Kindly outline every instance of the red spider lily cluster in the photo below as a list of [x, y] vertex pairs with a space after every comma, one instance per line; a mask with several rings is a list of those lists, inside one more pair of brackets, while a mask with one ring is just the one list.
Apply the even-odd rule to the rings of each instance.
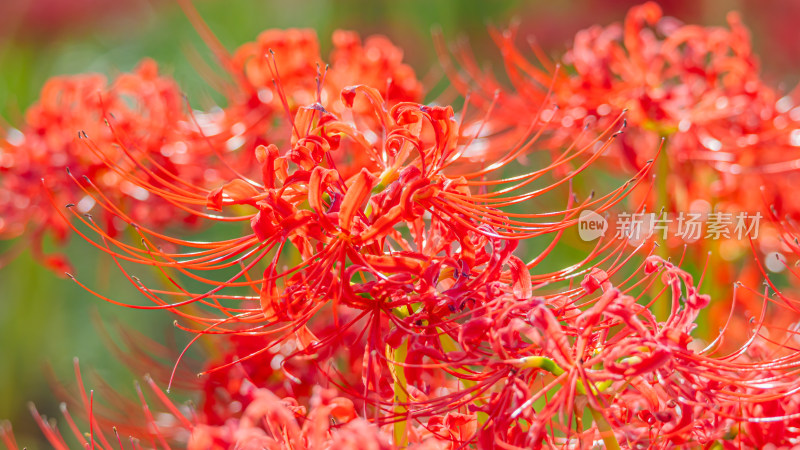
[[[174, 312], [177, 327], [192, 336], [184, 351], [173, 352], [130, 331], [120, 358], [150, 375], [133, 401], [100, 382], [106, 402], [95, 402], [76, 364], [77, 404], [88, 425], [80, 427], [64, 405], [63, 416], [73, 439], [33, 409], [35, 419], [52, 446], [104, 448], [595, 448], [756, 448], [800, 445], [800, 356], [792, 324], [800, 316], [792, 285], [780, 290], [768, 277], [765, 290], [738, 282], [723, 287], [729, 270], [667, 242], [601, 239], [570, 264], [559, 263], [584, 209], [602, 214], [617, 208], [685, 208], [696, 198], [766, 211], [770, 238], [765, 246], [798, 256], [791, 193], [799, 134], [792, 95], [783, 95], [761, 82], [746, 30], [733, 15], [728, 29], [683, 25], [650, 3], [632, 9], [624, 24], [580, 32], [560, 67], [534, 47], [537, 63], [525, 60], [512, 31], [494, 33], [513, 87], [507, 88], [478, 67], [467, 50], [455, 50], [457, 66], [439, 41], [450, 84], [464, 97], [460, 105], [424, 104], [425, 90], [399, 49], [383, 37], [336, 31], [329, 65], [321, 58], [315, 33], [305, 30], [267, 31], [229, 56], [200, 21], [196, 24], [230, 78], [216, 81], [229, 103], [209, 111], [191, 111], [177, 87], [149, 61], [109, 83], [95, 74], [51, 80], [19, 129], [7, 130], [0, 155], [0, 232], [39, 243], [48, 232], [62, 239], [71, 229], [108, 257], [150, 303], [124, 306]], [[582, 192], [608, 156], [628, 163], [621, 182], [603, 191]], [[698, 317], [713, 303], [731, 310], [717, 336], [698, 338]], [[175, 236], [174, 228], [206, 228], [215, 223], [229, 238], [210, 242]], [[185, 356], [200, 338], [219, 349], [200, 363]], [[761, 249], [750, 239], [751, 272], [766, 275]], [[103, 300], [122, 305], [112, 292], [99, 292], [69, 271], [67, 275]], [[748, 323], [736, 308], [737, 297], [760, 309]], [[161, 281], [145, 282], [130, 271], [140, 265], [155, 271]], [[9, 448], [18, 447], [8, 425], [0, 433]], [[41, 254], [43, 260], [60, 271], [67, 262]], [[192, 405], [176, 401], [172, 389], [192, 396]], [[687, 267], [706, 265], [697, 281]], [[711, 283], [717, 298], [700, 292]], [[767, 315], [784, 317], [770, 326]]]
[[[800, 135], [795, 132], [800, 114], [795, 108], [798, 100], [795, 92], [782, 94], [759, 78], [757, 57], [751, 52], [750, 35], [735, 12], [728, 15], [729, 28], [708, 28], [684, 24], [673, 18], [663, 17], [658, 4], [648, 3], [631, 9], [623, 23], [606, 27], [596, 26], [578, 33], [572, 46], [563, 58], [561, 68], [533, 44], [534, 62], [527, 59], [515, 44], [515, 30], [492, 33], [505, 60], [507, 74], [514, 88], [506, 88], [484, 73], [476, 70], [469, 53], [463, 50], [456, 51], [456, 58], [465, 73], [456, 72], [445, 50], [440, 51], [445, 67], [451, 69], [454, 87], [465, 93], [477, 87], [474, 95], [482, 97], [484, 104], [500, 90], [498, 113], [518, 117], [523, 114], [536, 114], [544, 98], [554, 106], [545, 111], [554, 130], [552, 148], [560, 148], [590, 121], [606, 125], [625, 109], [629, 128], [608, 154], [620, 164], [638, 170], [655, 155], [662, 137], [668, 142], [662, 163], [671, 171], [665, 182], [673, 194], [660, 207], [683, 208], [696, 199], [718, 199], [734, 206], [757, 207], [764, 204], [758, 189], [764, 184], [780, 212], [797, 212], [789, 193], [796, 188], [794, 176]], [[505, 119], [502, 123], [513, 124], [518, 121]], [[707, 182], [711, 172], [714, 183]]]
[[[534, 114], [544, 114], [550, 131], [542, 148], [552, 152], [563, 148], [588, 127], [603, 130], [624, 113], [629, 128], [603, 153], [612, 170], [638, 171], [653, 158], [659, 159], [653, 174], [661, 180], [653, 190], [634, 193], [632, 197], [656, 199], [650, 210], [673, 213], [695, 210], [702, 212], [759, 212], [775, 221], [798, 214], [792, 193], [797, 189], [800, 148], [800, 113], [796, 91], [783, 93], [760, 78], [757, 58], [752, 52], [749, 34], [735, 11], [728, 14], [728, 28], [687, 25], [671, 17], [663, 17], [659, 5], [651, 2], [630, 9], [623, 23], [594, 27], [577, 33], [573, 44], [560, 61], [554, 61], [532, 42], [532, 57], [526, 57], [518, 44], [515, 30], [491, 32], [505, 60], [505, 69], [512, 86], [506, 87], [478, 68], [467, 48], [459, 47], [450, 53], [442, 43], [438, 47], [442, 64], [448, 71], [454, 87], [465, 95], [469, 92], [484, 109], [493, 104], [500, 125], [522, 129], [528, 125], [512, 118]], [[764, 272], [753, 262], [748, 241], [724, 239], [704, 242], [687, 249], [695, 260], [702, 261], [709, 252], [724, 260], [715, 273], [725, 297], [731, 297], [733, 282], [744, 279], [756, 284]], [[779, 232], [767, 228], [759, 244], [766, 251], [793, 253]], [[680, 252], [686, 242], [673, 236], [661, 243]], [[747, 295], [739, 300], [758, 310], [759, 299]], [[723, 263], [736, 259], [738, 266]]]

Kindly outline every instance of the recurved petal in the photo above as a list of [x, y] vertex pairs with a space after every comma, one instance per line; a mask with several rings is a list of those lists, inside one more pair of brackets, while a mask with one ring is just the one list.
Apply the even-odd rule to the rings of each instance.
[[352, 224], [353, 218], [357, 211], [361, 209], [364, 203], [369, 197], [372, 189], [377, 183], [378, 179], [365, 168], [362, 168], [348, 188], [342, 201], [339, 213], [339, 226], [342, 231], [349, 232]]

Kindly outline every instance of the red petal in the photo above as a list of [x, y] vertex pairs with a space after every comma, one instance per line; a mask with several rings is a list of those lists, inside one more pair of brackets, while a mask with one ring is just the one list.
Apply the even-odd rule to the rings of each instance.
[[219, 211], [222, 210], [224, 195], [232, 199], [234, 204], [239, 203], [248, 203], [252, 197], [256, 196], [260, 193], [254, 186], [240, 179], [235, 179], [221, 187], [214, 190], [209, 193], [207, 199], [207, 205], [208, 209]]
[[360, 172], [356, 175], [355, 180], [349, 187], [342, 201], [339, 213], [339, 226], [342, 231], [349, 232], [352, 224], [352, 220], [357, 210], [361, 209], [364, 203], [369, 197], [372, 189], [377, 183], [377, 177], [373, 176], [366, 168], [362, 168]]
[[422, 261], [409, 257], [385, 255], [378, 256], [378, 255], [365, 254], [361, 256], [366, 263], [372, 268], [378, 271], [394, 273], [401, 272], [406, 272], [414, 274], [418, 274], [422, 273], [423, 265]]

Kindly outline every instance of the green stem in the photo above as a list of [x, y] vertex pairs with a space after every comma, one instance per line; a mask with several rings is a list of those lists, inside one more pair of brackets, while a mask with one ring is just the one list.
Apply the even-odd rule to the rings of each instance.
[[[394, 380], [394, 391], [395, 403], [394, 412], [398, 417], [407, 414], [407, 407], [404, 405], [408, 403], [407, 382], [403, 367], [390, 363], [389, 368]], [[394, 443], [399, 448], [407, 447], [407, 420], [394, 422]], [[400, 363], [404, 363], [407, 356], [408, 346], [408, 342], [404, 341], [397, 350], [393, 349], [387, 345], [386, 353], [389, 360]]]
[[[556, 364], [552, 359], [541, 356], [536, 356], [532, 357], [526, 357], [519, 360], [518, 363], [519, 367], [524, 368], [538, 368], [546, 371], [557, 377], [565, 373], [565, 370]], [[610, 380], [590, 385], [590, 388], [595, 395], [602, 392], [611, 385], [611, 381]], [[587, 395], [587, 390], [583, 382], [579, 380], [576, 384], [576, 391], [582, 395]]]
[[[668, 155], [668, 147], [669, 141], [667, 135], [661, 133], [661, 137], [665, 140], [656, 165], [657, 169], [656, 178], [656, 202], [653, 213], [659, 214], [663, 207], [668, 214], [671, 214], [670, 207], [669, 192], [667, 180], [670, 173], [670, 167]], [[653, 312], [658, 320], [665, 320], [669, 317], [671, 306], [669, 302], [663, 301], [655, 303]], [[666, 260], [668, 257], [668, 252], [666, 244], [666, 240], [659, 238], [660, 246], [656, 251], [658, 255]], [[655, 284], [652, 291], [654, 295], [658, 295], [659, 287]]]
[[601, 411], [597, 410], [590, 405], [587, 405], [595, 422], [607, 449], [612, 450], [619, 450], [620, 447], [614, 435], [612, 428]]
[[[437, 330], [442, 347], [445, 352], [452, 352], [457, 351], [459, 347], [455, 340], [442, 330], [437, 327]], [[478, 410], [477, 415], [477, 419], [479, 426], [487, 422], [489, 417], [487, 413]], [[467, 389], [472, 389], [477, 383], [471, 380], [459, 379], [460, 383]], [[453, 371], [467, 375], [471, 373], [461, 368], [457, 368]], [[483, 405], [484, 401], [479, 399], [475, 399], [475, 403], [478, 405]]]
[[[587, 405], [595, 422], [607, 449], [616, 450], [621, 449], [614, 435], [613, 430], [601, 411], [597, 410], [590, 405]], [[538, 368], [546, 371], [557, 377], [564, 374], [565, 370], [562, 368], [550, 358], [539, 356], [533, 357], [526, 357], [519, 360], [518, 365], [523, 368]], [[610, 380], [595, 384], [589, 384], [590, 388], [595, 395], [603, 391], [609, 387], [611, 383]], [[582, 395], [587, 395], [587, 391], [582, 381], [576, 382], [576, 391]]]

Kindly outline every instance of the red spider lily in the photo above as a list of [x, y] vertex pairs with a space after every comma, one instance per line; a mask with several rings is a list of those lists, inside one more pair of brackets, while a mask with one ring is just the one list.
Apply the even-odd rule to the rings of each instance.
[[[195, 243], [167, 237], [141, 225], [99, 190], [85, 189], [105, 210], [134, 225], [146, 247], [138, 248], [122, 242], [70, 208], [83, 223], [102, 237], [95, 245], [113, 256], [124, 272], [124, 261], [156, 266], [174, 285], [175, 290], [151, 289], [125, 273], [155, 305], [143, 308], [172, 310], [201, 328], [185, 328], [199, 335], [241, 335], [225, 362], [205, 372], [210, 375], [236, 365], [248, 365], [259, 387], [273, 384], [294, 396], [306, 396], [311, 383], [334, 383], [383, 423], [403, 410], [417, 421], [469, 403], [474, 394], [459, 391], [459, 381], [440, 371], [424, 371], [426, 349], [443, 347], [441, 331], [456, 324], [462, 310], [480, 309], [508, 291], [523, 299], [531, 289], [528, 269], [539, 264], [552, 248], [527, 264], [511, 255], [518, 241], [544, 235], [559, 237], [581, 208], [590, 207], [602, 212], [620, 201], [630, 190], [647, 178], [641, 175], [610, 193], [574, 206], [572, 196], [565, 210], [551, 213], [513, 213], [502, 209], [529, 201], [569, 183], [601, 154], [580, 158], [596, 144], [573, 145], [551, 163], [531, 173], [500, 180], [496, 174], [532, 146], [538, 135], [533, 129], [502, 157], [482, 170], [460, 160], [466, 149], [481, 138], [463, 133], [464, 125], [455, 121], [452, 109], [401, 101], [389, 109], [379, 90], [361, 84], [341, 91], [346, 111], [357, 108], [359, 97], [369, 105], [370, 121], [346, 120], [317, 103], [299, 108], [291, 117], [291, 146], [282, 152], [276, 145], [254, 148], [262, 170], [261, 184], [240, 177], [214, 190], [178, 185], [153, 187], [132, 171], [128, 180], [205, 221], [249, 222], [252, 233], [217, 243]], [[345, 341], [355, 355], [342, 371], [331, 346]], [[550, 186], [520, 193], [525, 188], [556, 169], [565, 174]], [[598, 253], [592, 252], [585, 261], [568, 270], [538, 276], [537, 281], [546, 284], [582, 267]], [[341, 167], [331, 154], [346, 149], [366, 156]], [[180, 308], [199, 303], [217, 310], [222, 316]], [[209, 285], [210, 289], [183, 288], [178, 278]], [[416, 390], [403, 401], [397, 398], [399, 385]], [[412, 427], [396, 431], [396, 439], [411, 440]], [[200, 211], [202, 207], [243, 215], [219, 216]], [[408, 374], [399, 375], [395, 365], [409, 359]], [[234, 270], [225, 281], [216, 281], [215, 273]], [[503, 376], [498, 373], [478, 386], [490, 386]], [[253, 362], [270, 358], [270, 371]], [[86, 145], [102, 154], [95, 142], [86, 138]], [[257, 295], [242, 295], [242, 288], [255, 290]], [[264, 276], [250, 277], [258, 265]], [[504, 185], [493, 192], [472, 192]], [[454, 392], [442, 396], [433, 387]], [[466, 439], [466, 430], [450, 437]], [[179, 253], [176, 245], [195, 250]]]
[[[340, 91], [347, 86], [364, 84], [375, 87], [391, 106], [403, 101], [421, 101], [422, 87], [412, 68], [402, 62], [403, 53], [386, 38], [378, 35], [368, 37], [363, 44], [356, 33], [338, 29], [333, 35], [333, 46], [329, 65], [322, 60], [316, 35], [312, 30], [291, 29], [286, 30], [268, 30], [262, 33], [255, 42], [249, 42], [238, 48], [232, 56], [222, 53], [221, 58], [236, 82], [236, 86], [227, 90], [230, 106], [214, 114], [213, 122], [208, 126], [207, 138], [217, 145], [224, 146], [230, 150], [243, 149], [241, 155], [244, 160], [236, 166], [247, 167], [254, 165], [252, 148], [257, 145], [282, 144], [277, 138], [284, 135], [291, 121], [280, 120], [287, 114], [294, 115], [300, 107], [317, 102], [328, 111], [340, 114], [346, 111], [361, 120], [374, 120], [369, 102], [359, 99], [355, 105], [345, 106], [339, 97]], [[352, 158], [368, 156], [354, 151], [346, 153]], [[346, 170], [349, 165], [340, 164], [340, 170]], [[335, 158], [341, 157], [345, 152], [336, 152]], [[213, 46], [213, 36], [209, 40]]]
[[[440, 41], [439, 52], [455, 88], [474, 99], [475, 104], [485, 109], [496, 104], [496, 129], [526, 128], [519, 118], [537, 112], [538, 105], [555, 104], [545, 112], [553, 131], [543, 136], [548, 148], [557, 148], [589, 125], [604, 128], [622, 109], [632, 130], [617, 138], [607, 153], [616, 159], [614, 170], [621, 166], [637, 170], [664, 141], [656, 172], [656, 190], [647, 193], [649, 210], [666, 209], [670, 214], [691, 211], [699, 203], [718, 213], [756, 212], [782, 214], [797, 213], [797, 205], [791, 193], [797, 189], [797, 145], [800, 141], [796, 93], [783, 94], [760, 80], [757, 57], [752, 53], [749, 34], [736, 13], [728, 14], [729, 28], [686, 25], [671, 17], [663, 17], [659, 6], [652, 2], [632, 8], [623, 23], [604, 27], [594, 26], [577, 34], [560, 67], [532, 43], [535, 61], [526, 60], [524, 52], [515, 46], [516, 29], [492, 34], [505, 60], [506, 71], [514, 88], [507, 89], [479, 68], [466, 49], [455, 51], [460, 70], [455, 68]], [[732, 298], [734, 281], [756, 281], [762, 275], [746, 256], [751, 253], [746, 240], [707, 239], [690, 246], [690, 260], [703, 261], [710, 252], [716, 266], [713, 290], [723, 298]], [[763, 226], [758, 250], [766, 254], [782, 250], [776, 240], [769, 237], [777, 232]], [[728, 304], [719, 304], [720, 314], [713, 314], [712, 327], [722, 326]], [[738, 300], [757, 309], [759, 298], [740, 292]], [[681, 248], [687, 243], [673, 236], [661, 243], [670, 248]], [[741, 267], [722, 263], [733, 260]]]
[[[184, 101], [176, 84], [170, 79], [160, 75], [154, 62], [146, 59], [132, 73], [120, 74], [110, 86], [102, 75], [82, 75], [52, 78], [44, 87], [39, 102], [27, 110], [25, 125], [3, 144], [0, 187], [0, 210], [4, 219], [0, 222], [0, 235], [7, 239], [27, 232], [36, 254], [40, 254], [43, 235], [50, 232], [60, 241], [66, 240], [68, 228], [43, 195], [45, 189], [56, 193], [60, 201], [72, 200], [83, 213], [93, 208], [94, 200], [81, 194], [80, 185], [68, 173], [70, 167], [95, 180], [108, 197], [134, 217], [147, 220], [155, 227], [176, 223], [173, 208], [166, 202], [155, 200], [145, 206], [134, 201], [147, 199], [151, 193], [125, 179], [125, 172], [146, 168], [149, 185], [158, 186], [164, 180], [183, 180], [201, 183], [217, 183], [215, 175], [196, 163], [205, 156], [196, 151], [187, 151], [193, 137], [192, 122], [184, 110]], [[95, 143], [103, 148], [103, 154], [96, 153], [79, 141], [81, 136], [91, 136]], [[59, 257], [49, 257], [50, 265], [62, 270], [66, 262]], [[112, 222], [112, 216], [104, 216], [109, 231], [115, 234], [119, 227]], [[187, 215], [185, 224], [191, 224], [195, 219]]]
[[[497, 36], [518, 94], [494, 93], [495, 81], [473, 74], [483, 89], [466, 97], [463, 109], [418, 104], [422, 89], [396, 48], [380, 37], [361, 44], [353, 34], [336, 33], [331, 68], [320, 68], [316, 38], [306, 31], [268, 32], [230, 57], [215, 51], [234, 78], [228, 109], [215, 114], [178, 114], [176, 132], [148, 134], [148, 114], [133, 114], [129, 124], [102, 109], [109, 126], [81, 136], [79, 152], [101, 163], [74, 185], [114, 223], [127, 223], [142, 242], [135, 246], [73, 205], [58, 209], [69, 226], [106, 254], [153, 305], [130, 307], [168, 310], [180, 316], [176, 326], [194, 335], [171, 372], [155, 369], [155, 376], [168, 379], [165, 394], [150, 377], [147, 382], [166, 414], [154, 414], [138, 390], [144, 420], [140, 423], [94, 403], [76, 372], [90, 431], [88, 442], [68, 415], [67, 422], [81, 443], [111, 448], [104, 434], [112, 423], [154, 446], [292, 448], [339, 446], [462, 448], [620, 447], [796, 444], [796, 381], [800, 358], [791, 327], [765, 320], [768, 307], [798, 313], [797, 302], [766, 279], [774, 297], [739, 285], [760, 303], [762, 313], [733, 351], [723, 350], [724, 332], [704, 349], [693, 335], [699, 314], [712, 300], [680, 265], [658, 257], [649, 240], [629, 251], [628, 241], [600, 241], [574, 265], [558, 269], [546, 263], [581, 210], [608, 211], [640, 186], [648, 187], [654, 160], [631, 160], [636, 176], [609, 193], [579, 201], [571, 187], [608, 148], [649, 145], [651, 136], [675, 133], [668, 145], [685, 141], [682, 152], [667, 151], [669, 164], [699, 152], [703, 133], [748, 122], [753, 107], [773, 93], [748, 91], [755, 72], [742, 28], [706, 30], [663, 21], [654, 3], [632, 10], [625, 29], [598, 29], [581, 36], [571, 55], [577, 75], [548, 74], [527, 64], [511, 45], [511, 36]], [[214, 242], [189, 241], [160, 232], [169, 216], [137, 214], [153, 201], [200, 223], [220, 225], [232, 237]], [[191, 162], [185, 176], [147, 158], [150, 140], [185, 145]], [[201, 381], [189, 382], [181, 362], [190, 346], [205, 336], [216, 336], [217, 352], [204, 363]], [[105, 172], [147, 194], [145, 202], [129, 206], [101, 184]], [[745, 113], [711, 117], [706, 100], [746, 96]], [[602, 115], [599, 97], [613, 110], [612, 98], [629, 101], [633, 137], [621, 134], [622, 114]], [[167, 394], [173, 382], [198, 394], [199, 409], [177, 407]], [[573, 123], [591, 113], [604, 118], [597, 138], [573, 132]], [[129, 272], [132, 265], [154, 267], [167, 286], [144, 282]], [[521, 242], [545, 239], [544, 249], [529, 262], [515, 255]], [[133, 345], [131, 357], [156, 367], [164, 354]], [[215, 156], [215, 189], [191, 170]], [[67, 446], [56, 428], [34, 412], [45, 436], [58, 447]], [[554, 212], [537, 204], [547, 194], [566, 197], [565, 206]], [[110, 402], [121, 411], [131, 410], [131, 401], [110, 393]], [[587, 63], [600, 59], [608, 62], [608, 70], [587, 73]], [[552, 99], [568, 105], [563, 114], [541, 109]], [[658, 303], [668, 307], [663, 321], [649, 309]], [[683, 119], [702, 123], [688, 133], [680, 127]], [[790, 236], [793, 230], [774, 216], [777, 229]], [[551, 159], [538, 158], [533, 149], [543, 144]], [[453, 83], [466, 94], [466, 82], [453, 73]], [[646, 26], [668, 27], [663, 38]], [[56, 207], [63, 198], [46, 190]]]
[[[89, 424], [89, 432], [83, 433], [64, 402], [61, 406], [61, 413], [73, 437], [62, 435], [54, 421], [42, 416], [32, 404], [31, 411], [42, 432], [54, 449], [70, 449], [69, 441], [76, 440], [83, 448], [125, 448], [123, 438], [132, 449], [178, 447], [192, 449], [251, 448], [274, 449], [288, 448], [311, 449], [339, 446], [351, 448], [390, 449], [390, 438], [375, 426], [358, 417], [350, 400], [336, 395], [335, 390], [316, 388], [308, 406], [301, 405], [291, 398], [281, 399], [267, 389], [258, 388], [245, 379], [232, 378], [224, 391], [235, 398], [227, 404], [225, 419], [216, 424], [207, 422], [205, 415], [185, 406], [179, 406], [167, 397], [151, 378], [145, 377], [149, 397], [157, 399], [156, 406], [146, 400], [144, 390], [136, 384], [138, 403], [122, 396], [104, 386], [111, 408], [101, 405], [94, 390], [87, 395], [81, 373], [76, 362], [76, 375], [80, 392], [79, 408]], [[4, 423], [0, 429], [0, 437], [10, 450], [19, 449], [9, 424]]]
[[467, 52], [460, 49], [456, 54], [463, 72], [456, 71], [440, 44], [440, 54], [456, 88], [481, 100], [485, 108], [497, 91], [501, 90], [497, 109], [507, 114], [504, 120], [507, 124], [524, 128], [519, 118], [536, 112], [536, 107], [550, 95], [557, 108], [546, 111], [555, 127], [553, 138], [555, 145], [572, 136], [589, 122], [597, 122], [601, 129], [625, 109], [628, 122], [634, 129], [617, 140], [610, 154], [636, 170], [652, 157], [660, 139], [667, 137], [667, 148], [659, 178], [671, 195], [669, 199], [662, 195], [657, 206], [686, 210], [694, 199], [717, 198], [732, 209], [761, 210], [762, 203], [758, 187], [765, 184], [781, 209], [795, 210], [793, 199], [781, 194], [795, 189], [797, 120], [789, 113], [796, 102], [791, 95], [783, 97], [759, 78], [757, 61], [751, 50], [749, 34], [735, 12], [728, 15], [730, 29], [685, 25], [670, 17], [662, 17], [660, 6], [652, 2], [631, 9], [623, 23], [606, 27], [596, 26], [578, 33], [564, 59], [567, 68], [561, 69], [532, 43], [537, 62], [529, 62], [515, 45], [516, 31], [492, 32], [505, 60], [507, 73], [513, 84], [513, 90], [508, 90], [480, 70]]
[[[310, 381], [308, 396], [283, 395], [279, 397], [264, 385], [271, 381], [255, 372], [247, 373], [252, 366], [243, 366], [215, 373], [210, 377], [197, 378], [186, 368], [181, 369], [187, 376], [178, 378], [178, 391], [193, 400], [180, 404], [158, 386], [170, 379], [169, 371], [161, 371], [165, 362], [176, 356], [171, 349], [125, 327], [119, 329], [125, 348], [116, 347], [106, 328], [98, 321], [103, 335], [119, 357], [133, 370], [156, 370], [155, 376], [145, 375], [144, 389], [136, 382], [136, 399], [131, 399], [92, 373], [87, 380], [75, 359], [75, 377], [78, 385], [68, 389], [55, 382], [56, 395], [65, 401], [60, 405], [63, 419], [77, 442], [86, 447], [116, 448], [115, 440], [124, 449], [123, 441], [128, 441], [131, 448], [251, 448], [319, 448], [324, 444], [351, 442], [357, 434], [364, 444], [387, 449], [388, 437], [377, 428], [358, 416], [350, 399], [336, 396], [336, 389], [324, 389]], [[69, 448], [72, 438], [59, 432], [54, 419], [43, 418], [31, 404], [31, 411], [47, 440], [56, 448]], [[10, 450], [17, 448], [10, 425], [3, 424], [0, 435]], [[81, 433], [81, 420], [87, 424], [89, 432]], [[96, 387], [87, 395], [87, 384]], [[268, 370], [270, 361], [261, 361]], [[234, 343], [233, 348], [245, 348]]]
[[[357, 33], [341, 30], [335, 31], [332, 38], [333, 48], [331, 54], [329, 70], [324, 73], [326, 83], [315, 79], [324, 63], [319, 53], [319, 46], [316, 35], [312, 30], [291, 30], [269, 30], [262, 33], [255, 42], [245, 44], [237, 49], [231, 60], [232, 69], [246, 80], [243, 90], [259, 97], [262, 103], [270, 104], [278, 111], [282, 110], [281, 97], [285, 96], [291, 111], [298, 106], [312, 103], [317, 99], [318, 83], [322, 84], [321, 101], [327, 109], [337, 113], [344, 111], [344, 105], [338, 101], [338, 93], [342, 88], [357, 83], [375, 86], [391, 105], [401, 101], [420, 101], [423, 90], [412, 69], [402, 62], [403, 52], [383, 36], [370, 36], [363, 45]], [[273, 80], [279, 81], [283, 89], [283, 93], [277, 91]], [[276, 68], [281, 68], [278, 74]]]
[[[159, 388], [157, 378], [145, 376], [145, 391], [136, 384], [137, 400], [131, 400], [97, 377], [91, 377], [96, 388], [87, 395], [85, 378], [75, 360], [76, 387], [69, 390], [57, 385], [57, 395], [67, 400], [61, 406], [62, 416], [74, 438], [85, 447], [113, 448], [115, 440], [124, 449], [123, 441], [129, 441], [131, 448], [168, 448], [172, 446], [191, 448], [319, 448], [337, 444], [352, 448], [389, 448], [390, 436], [360, 417], [354, 404], [349, 398], [336, 396], [336, 390], [314, 386], [312, 395], [303, 400], [290, 395], [280, 398], [268, 389], [256, 386], [254, 382], [262, 383], [266, 380], [245, 369], [246, 365], [198, 379], [193, 377], [183, 385], [182, 392], [193, 394], [199, 403], [178, 404]], [[128, 349], [115, 348], [115, 352], [125, 360], [133, 370], [161, 367], [159, 359], [171, 351], [166, 347], [123, 327], [121, 332]], [[48, 441], [56, 448], [67, 448], [72, 438], [59, 432], [54, 420], [44, 417], [31, 405], [31, 411]], [[415, 430], [412, 448], [447, 448], [447, 442], [436, 438], [424, 429]], [[18, 449], [10, 424], [2, 424], [0, 435], [9, 449]], [[447, 414], [444, 419], [448, 428], [458, 429], [464, 418], [458, 414]], [[80, 419], [88, 423], [89, 432], [81, 433]], [[427, 428], [434, 428], [434, 418]], [[78, 411], [77, 418], [69, 411]], [[103, 334], [112, 342], [104, 328]]]
[[[721, 337], [702, 351], [693, 344], [691, 335], [698, 312], [709, 304], [709, 297], [698, 293], [689, 274], [653, 255], [643, 266], [648, 277], [625, 287], [612, 284], [608, 273], [596, 269], [585, 278], [581, 288], [524, 301], [507, 295], [488, 305], [460, 328], [459, 343], [472, 357], [483, 356], [482, 362], [471, 359], [462, 366], [458, 362], [460, 350], [431, 357], [436, 361], [447, 361], [452, 375], [474, 382], [478, 379], [480, 388], [470, 406], [479, 425], [474, 437], [482, 448], [502, 443], [507, 448], [592, 445], [602, 439], [608, 448], [674, 445], [701, 445], [729, 441], [731, 446], [773, 442], [794, 444], [799, 436], [785, 428], [798, 419], [792, 407], [798, 386], [796, 375], [800, 362], [794, 349], [779, 341], [769, 351], [755, 341], [766, 324], [758, 321], [752, 335], [738, 351], [716, 357]], [[666, 292], [673, 306], [666, 322], [658, 322], [647, 307]], [[665, 287], [649, 303], [644, 301], [644, 294], [634, 294], [638, 287], [648, 291], [658, 273]], [[773, 427], [783, 427], [780, 436], [764, 437]], [[594, 425], [583, 423], [589, 411]], [[753, 427], [752, 437], [740, 432]], [[592, 299], [588, 298], [601, 288], [603, 293]], [[478, 330], [472, 332], [470, 324], [478, 322]]]
[[[398, 411], [398, 401], [382, 400], [386, 407], [396, 406], [393, 414], [406, 419], [408, 429], [394, 432], [394, 440], [439, 447], [449, 440], [453, 448], [473, 442], [484, 448], [501, 442], [522, 448], [549, 445], [586, 446], [603, 439], [608, 447], [638, 448], [642, 445], [707, 445], [719, 441], [741, 446], [780, 442], [791, 444], [799, 438], [787, 426], [797, 420], [793, 393], [797, 390], [798, 354], [783, 342], [772, 348], [756, 340], [767, 325], [759, 321], [742, 349], [717, 357], [721, 337], [701, 351], [690, 337], [699, 311], [709, 305], [709, 296], [699, 294], [690, 274], [653, 255], [638, 267], [648, 276], [638, 281], [634, 276], [615, 285], [610, 280], [631, 259], [617, 260], [607, 272], [594, 268], [578, 287], [535, 298], [526, 278], [517, 276], [511, 287], [497, 280], [485, 292], [494, 296], [433, 327], [419, 324], [430, 315], [420, 310], [407, 325], [420, 330], [400, 344], [390, 336], [387, 357], [397, 397], [399, 388], [407, 396]], [[255, 387], [266, 381], [255, 366], [242, 371], [252, 360], [230, 371], [216, 371], [204, 380], [203, 412], [181, 413], [148, 378], [149, 386], [174, 418], [166, 428], [156, 423], [152, 413], [145, 409], [148, 427], [127, 429], [123, 432], [166, 443], [173, 439], [203, 448], [247, 442], [317, 448], [313, 442], [326, 442], [347, 436], [348, 429], [361, 427], [365, 442], [389, 443], [374, 426], [356, 417], [358, 409], [351, 399], [360, 395], [345, 388], [349, 398], [336, 399], [318, 390], [312, 397], [310, 405], [323, 405], [326, 412], [305, 414], [290, 398], [281, 400], [268, 390]], [[669, 319], [658, 323], [648, 308], [665, 293], [672, 305]], [[344, 427], [328, 430], [313, 418], [333, 414]], [[644, 294], [660, 278], [664, 288], [648, 302]], [[58, 439], [55, 428], [42, 419], [38, 421], [49, 439]], [[115, 421], [107, 416], [92, 425], [96, 431]], [[584, 409], [591, 411], [593, 425], [582, 424]], [[272, 427], [257, 426], [259, 417], [267, 417]], [[518, 276], [525, 264], [511, 261]], [[126, 401], [113, 396], [117, 408]], [[407, 356], [396, 360], [398, 351]]]

